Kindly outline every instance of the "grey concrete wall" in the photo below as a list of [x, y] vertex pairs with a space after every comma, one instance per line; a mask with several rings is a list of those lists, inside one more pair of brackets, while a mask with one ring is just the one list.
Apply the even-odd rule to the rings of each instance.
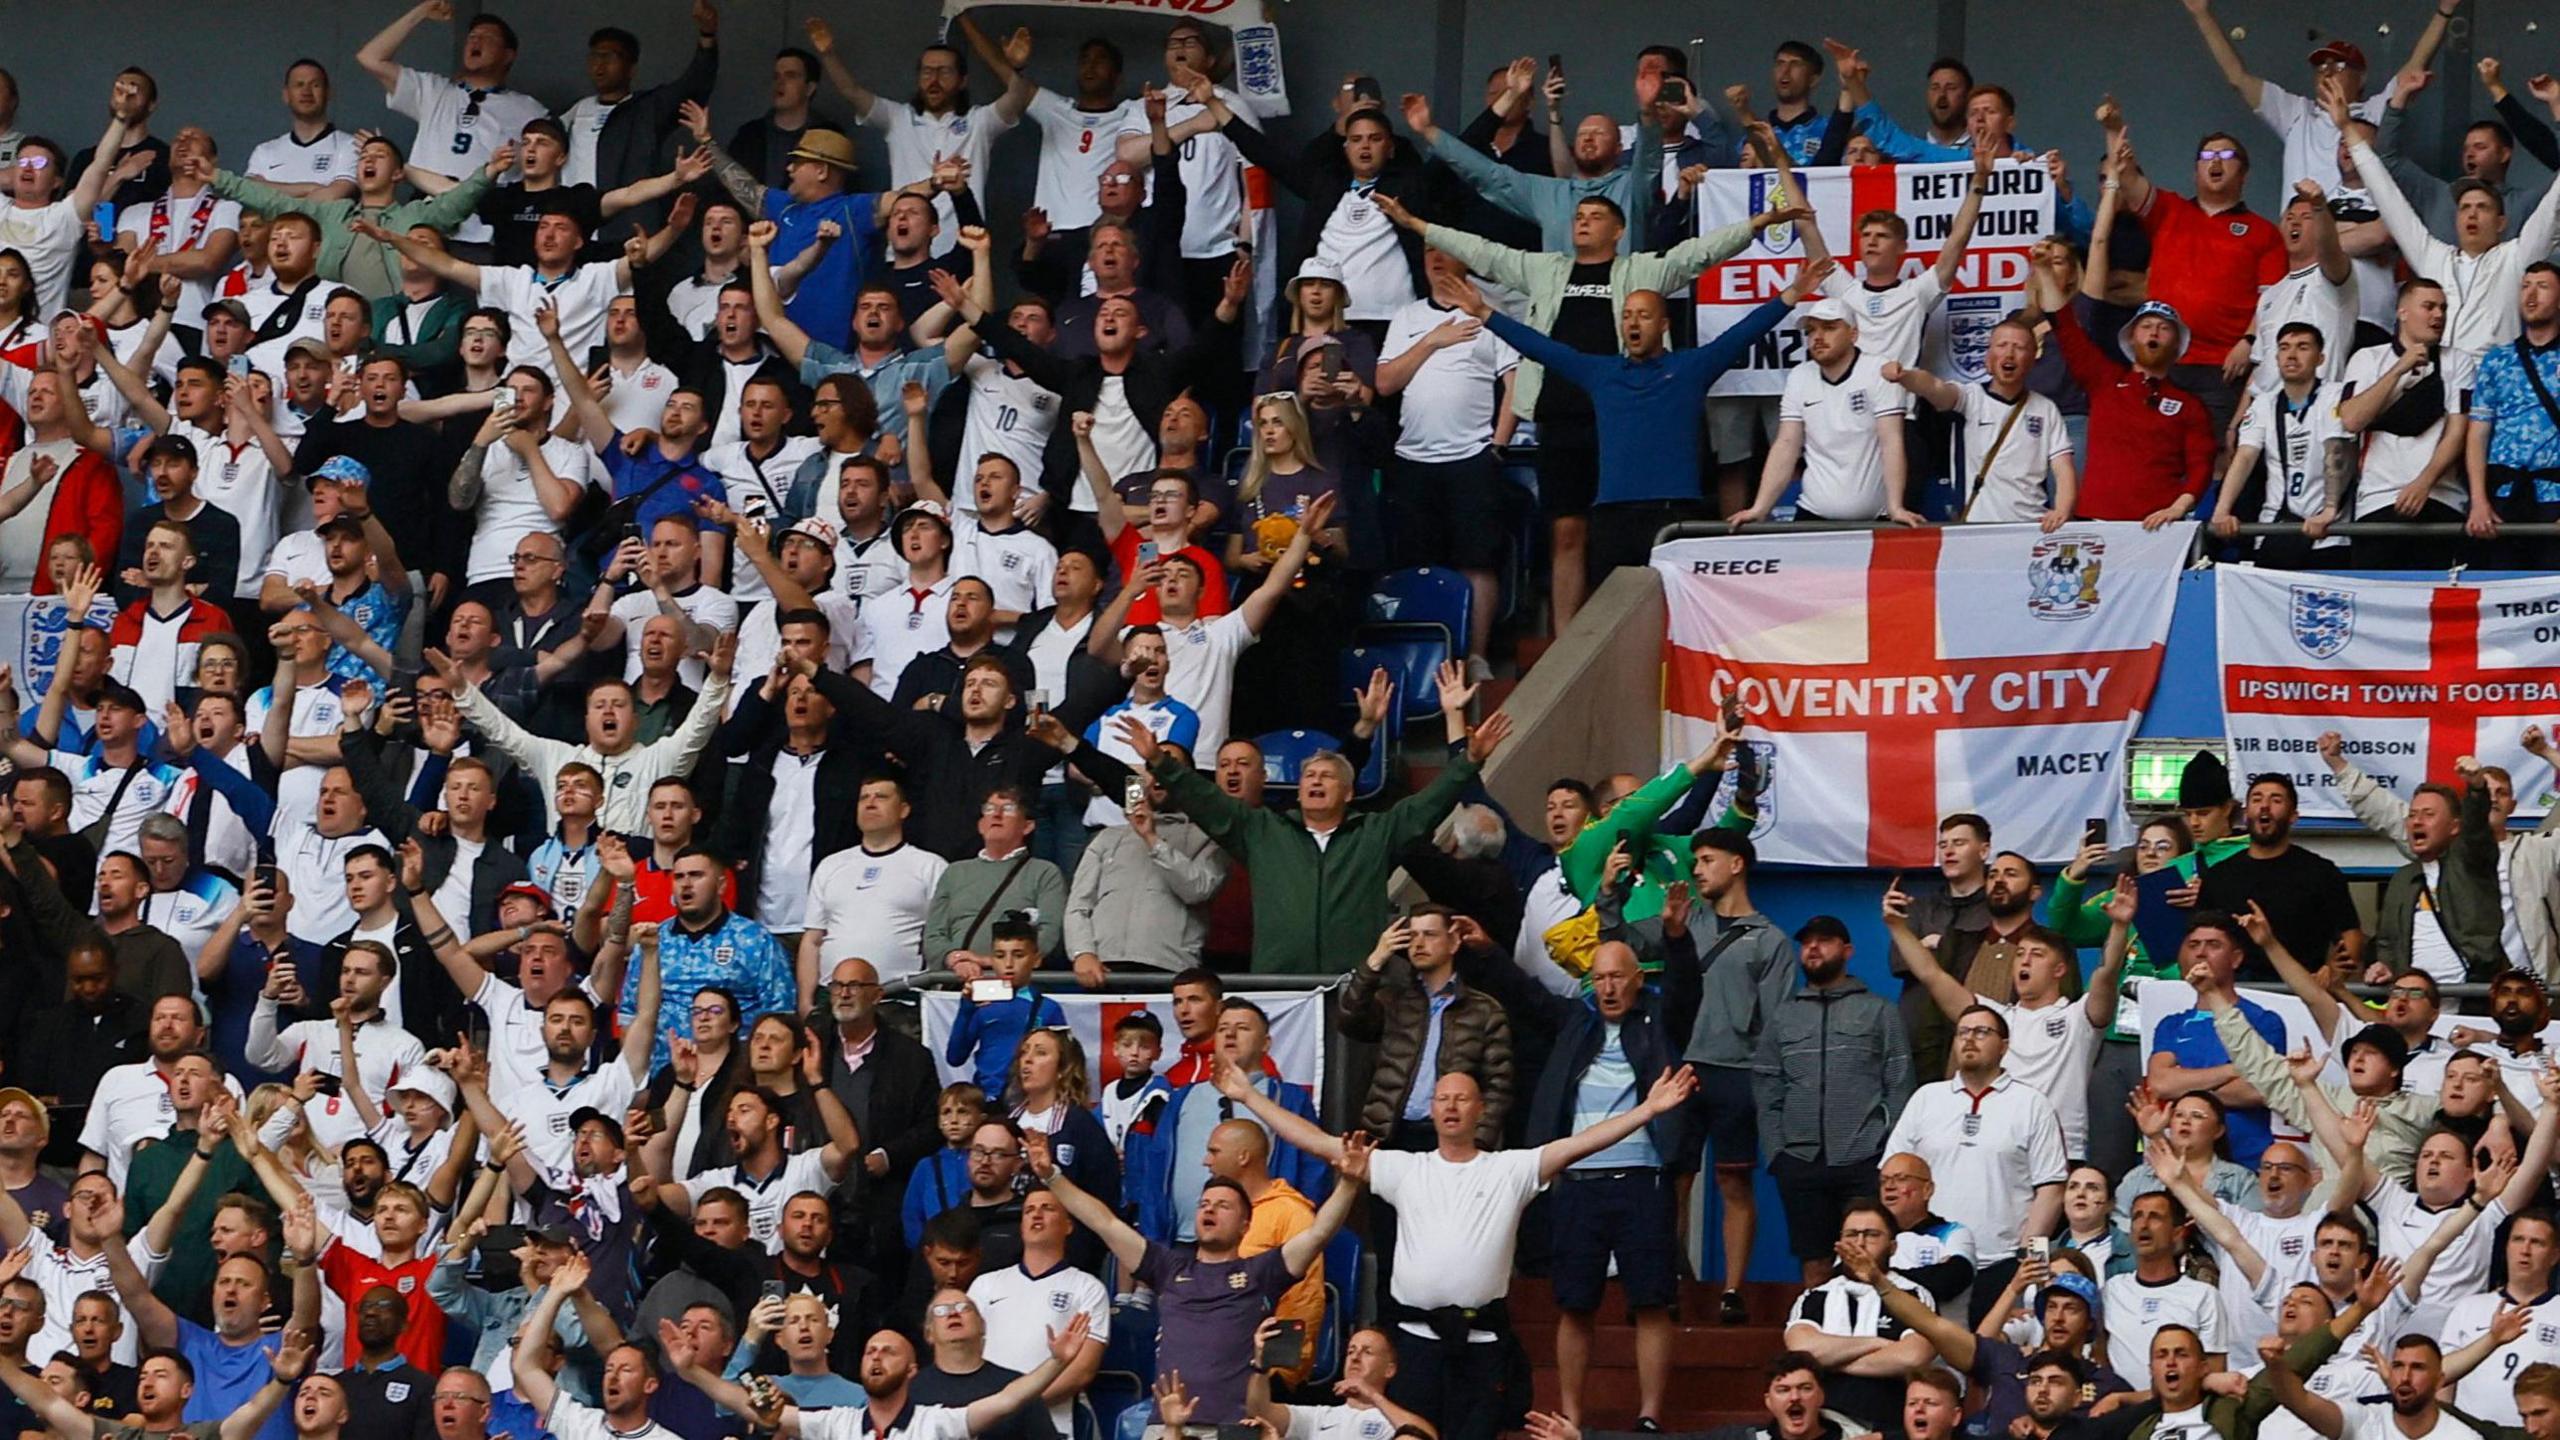
[[1596, 777], [1623, 770], [1650, 777], [1661, 767], [1660, 705], [1662, 650], [1667, 627], [1667, 611], [1660, 580], [1651, 568], [1629, 567], [1614, 572], [1503, 705], [1514, 725], [1513, 738], [1497, 751], [1482, 777], [1490, 793], [1522, 828], [1537, 832], [1547, 786], [1558, 776]]
[[[1514, 55], [1561, 52], [1578, 86], [1573, 105], [1628, 111], [1625, 81], [1636, 48], [1654, 42], [1684, 45], [1710, 85], [1743, 78], [1765, 91], [1768, 53], [1781, 38], [1839, 35], [1863, 46], [1876, 68], [1878, 97], [1904, 117], [1916, 116], [1926, 60], [1957, 46], [1979, 73], [2021, 93], [2023, 135], [2038, 145], [2059, 145], [2078, 167], [2095, 158], [2089, 106], [2110, 87], [2123, 99], [2164, 178], [2186, 140], [2210, 126], [2233, 125], [2264, 153], [2273, 146], [2214, 73], [2182, 7], [2159, 0], [2058, 4], [2013, 0], [1840, 0], [1816, 6], [1637, 0], [1276, 0], [1298, 115], [1319, 116], [1346, 69], [1378, 73], [1389, 92], [1426, 90], [1448, 111], [1477, 98], [1486, 70]], [[78, 148], [96, 139], [112, 72], [128, 62], [152, 69], [162, 82], [161, 134], [188, 120], [208, 125], [232, 159], [283, 127], [276, 89], [287, 60], [309, 53], [333, 70], [342, 125], [386, 124], [379, 88], [353, 64], [356, 47], [403, 7], [389, 0], [273, 4], [236, 0], [79, 0], [64, 6], [0, 0], [0, 60], [22, 84], [21, 123]], [[723, 6], [724, 65], [714, 115], [720, 134], [763, 108], [772, 51], [800, 39], [800, 17], [823, 12], [864, 82], [897, 94], [938, 19], [932, 0], [807, 4], [736, 0]], [[517, 82], [558, 109], [583, 95], [584, 36], [597, 24], [621, 24], [642, 36], [644, 81], [669, 74], [690, 43], [689, 0], [569, 0], [484, 6], [461, 0], [465, 17], [483, 7], [507, 15], [527, 41]], [[2225, 0], [2223, 18], [2261, 73], [2301, 87], [2309, 39], [2324, 23], [2364, 45], [2380, 67], [2396, 64], [2427, 15], [2428, 0]], [[1082, 13], [1017, 9], [998, 16], [1032, 24], [1043, 40], [1033, 71], [1053, 83], [1070, 77], [1075, 39], [1092, 32], [1112, 37], [1130, 55], [1133, 78], [1159, 76], [1158, 41], [1174, 9], [1133, 3]], [[2460, 24], [2517, 77], [2560, 64], [2560, 16], [2532, 0], [2470, 0]], [[2420, 131], [2432, 153], [2451, 154], [2442, 113], [2487, 113], [2464, 47], [2452, 75], [2420, 100]], [[1002, 218], [1028, 202], [1037, 138], [1026, 130], [999, 144], [991, 207]], [[449, 65], [457, 36], [453, 26], [427, 26], [402, 53], [419, 66]], [[2263, 166], [2255, 198], [2263, 209], [2278, 201], [2271, 166]]]

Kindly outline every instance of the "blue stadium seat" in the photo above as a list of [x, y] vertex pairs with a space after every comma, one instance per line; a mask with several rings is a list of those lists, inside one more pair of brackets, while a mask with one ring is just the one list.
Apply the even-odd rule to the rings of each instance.
[[1364, 1248], [1360, 1234], [1346, 1226], [1328, 1244], [1324, 1254], [1326, 1307], [1319, 1333], [1312, 1338], [1317, 1348], [1309, 1382], [1321, 1385], [1339, 1378], [1343, 1352], [1358, 1308]]
[[1446, 567], [1424, 566], [1391, 571], [1376, 578], [1368, 603], [1368, 616], [1371, 621], [1393, 624], [1438, 624], [1454, 640], [1462, 645], [1471, 632], [1473, 589], [1461, 572]]
[[1404, 721], [1426, 720], [1439, 714], [1437, 667], [1458, 654], [1455, 645], [1458, 634], [1435, 622], [1372, 623], [1361, 626], [1354, 646], [1345, 653], [1341, 668], [1346, 706], [1351, 687], [1364, 684], [1373, 668], [1384, 666], [1396, 688], [1394, 708]]
[[[1263, 752], [1267, 786], [1295, 790], [1304, 761], [1321, 751], [1340, 751], [1343, 741], [1325, 731], [1289, 730], [1267, 732], [1252, 739]], [[1355, 777], [1354, 799], [1368, 799], [1384, 789], [1389, 738], [1381, 736], [1371, 747], [1368, 759]]]

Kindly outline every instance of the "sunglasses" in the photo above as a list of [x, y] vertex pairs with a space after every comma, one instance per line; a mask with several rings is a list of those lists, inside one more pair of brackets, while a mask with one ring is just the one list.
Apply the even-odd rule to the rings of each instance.
[[2199, 150], [2197, 158], [2204, 161], [2227, 160], [2236, 160], [2240, 158], [2240, 152], [2234, 148], [2208, 148]]

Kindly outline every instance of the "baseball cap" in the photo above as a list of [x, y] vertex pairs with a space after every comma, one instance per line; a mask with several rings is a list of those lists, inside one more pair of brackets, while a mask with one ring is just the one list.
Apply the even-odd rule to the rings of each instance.
[[1852, 937], [1845, 923], [1836, 917], [1825, 914], [1811, 917], [1796, 932], [1794, 938], [1799, 943], [1815, 938], [1825, 938], [1848, 942]]
[[557, 1247], [576, 1248], [578, 1241], [577, 1231], [569, 1224], [556, 1222], [549, 1224], [527, 1227], [524, 1231], [525, 1239]]
[[1799, 315], [1799, 323], [1814, 321], [1849, 324], [1854, 327], [1857, 322], [1855, 315], [1844, 302], [1834, 297], [1826, 297], [1804, 308]]
[[2369, 1023], [2347, 1040], [2341, 1048], [2341, 1058], [2349, 1057], [2358, 1046], [2371, 1046], [2396, 1070], [2405, 1070], [2410, 1055], [2406, 1038], [2387, 1024]]
[[2094, 1320], [2101, 1314], [2102, 1306], [2099, 1288], [2087, 1277], [2075, 1271], [2057, 1267], [2046, 1281], [2037, 1303], [2039, 1314], [2047, 1303], [2057, 1295], [2070, 1295], [2081, 1300]]
[[254, 327], [254, 323], [245, 304], [240, 299], [227, 297], [214, 300], [203, 307], [199, 318], [209, 319], [217, 313], [226, 314], [245, 327]]
[[798, 535], [815, 543], [831, 555], [838, 541], [838, 531], [833, 523], [815, 515], [797, 521], [784, 531], [785, 536]]
[[369, 486], [372, 478], [368, 467], [352, 456], [343, 454], [330, 457], [309, 473], [309, 480], [314, 481], [327, 480], [361, 486]]
[[927, 500], [918, 500], [900, 512], [892, 534], [902, 535], [909, 521], [919, 518], [931, 519], [942, 526], [948, 534], [952, 529], [948, 508], [939, 502]]
[[25, 1104], [31, 1108], [37, 1119], [40, 1127], [49, 1131], [49, 1109], [41, 1100], [25, 1089], [18, 1087], [0, 1088], [0, 1108], [15, 1102]]
[[145, 450], [144, 458], [146, 462], [158, 458], [181, 459], [191, 465], [199, 464], [199, 455], [192, 441], [183, 435], [170, 433], [157, 436]]
[[625, 1145], [625, 1132], [620, 1120], [593, 1106], [582, 1106], [570, 1115], [570, 1131], [573, 1135], [591, 1121], [604, 1126], [617, 1146]]
[[551, 911], [556, 905], [550, 893], [541, 886], [530, 881], [517, 881], [505, 887], [498, 898], [501, 902], [510, 897], [521, 896], [535, 900], [545, 911]]
[[114, 703], [127, 708], [138, 714], [148, 716], [151, 712], [143, 697], [130, 686], [109, 676], [102, 680], [98, 696], [98, 704]]
[[334, 364], [337, 358], [329, 349], [324, 341], [314, 336], [303, 336], [292, 341], [287, 348], [287, 355], [302, 354], [310, 356], [325, 364]]
[[2369, 69], [2365, 54], [2356, 43], [2342, 39], [2332, 39], [2322, 42], [2307, 58], [2314, 67], [2333, 60], [2360, 71]]

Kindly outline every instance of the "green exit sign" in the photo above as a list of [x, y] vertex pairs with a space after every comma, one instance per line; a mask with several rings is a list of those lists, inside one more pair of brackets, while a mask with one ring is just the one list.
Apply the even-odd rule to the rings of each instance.
[[2201, 749], [2221, 753], [2220, 743], [2202, 739], [2156, 739], [2135, 741], [2126, 767], [2128, 807], [2137, 812], [2177, 809], [2181, 777], [2187, 764]]

